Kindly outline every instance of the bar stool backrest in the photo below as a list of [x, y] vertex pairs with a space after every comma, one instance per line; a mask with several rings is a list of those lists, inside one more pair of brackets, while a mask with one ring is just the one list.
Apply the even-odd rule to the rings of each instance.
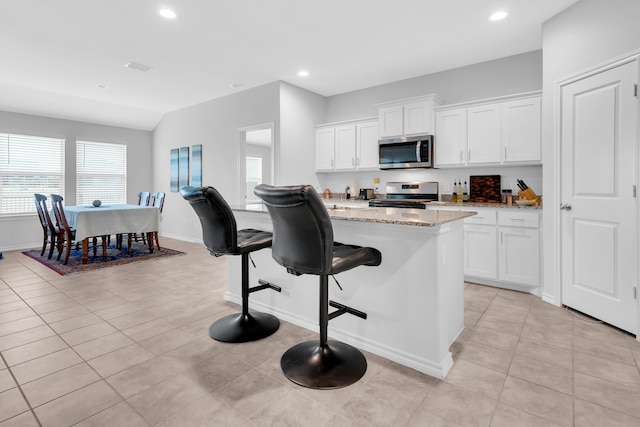
[[290, 273], [322, 275], [329, 274], [332, 267], [334, 242], [332, 224], [326, 208], [314, 188], [309, 185], [304, 185], [277, 187], [261, 184], [255, 188], [254, 193], [263, 200], [270, 214], [273, 226], [272, 255], [275, 261], [286, 268]]
[[237, 239], [237, 226], [235, 218], [231, 209], [225, 200], [216, 189], [210, 186], [206, 186], [198, 188], [189, 186], [184, 188], [180, 191], [183, 198], [189, 202], [199, 218], [202, 226], [204, 244], [212, 254], [229, 254], [238, 252]]

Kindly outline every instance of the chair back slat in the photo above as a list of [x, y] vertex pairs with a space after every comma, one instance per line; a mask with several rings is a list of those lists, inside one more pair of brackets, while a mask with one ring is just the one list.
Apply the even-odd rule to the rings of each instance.
[[150, 193], [145, 191], [146, 192], [142, 192], [138, 193], [138, 205], [141, 206], [147, 206], [149, 205], [150, 197]]
[[68, 236], [71, 236], [71, 229], [67, 221], [64, 210], [63, 203], [63, 197], [55, 194], [50, 195], [52, 202], [52, 204], [57, 226], [60, 230], [64, 230]]
[[155, 192], [151, 195], [151, 199], [149, 205], [158, 208], [162, 214], [164, 204], [165, 194], [164, 192]]

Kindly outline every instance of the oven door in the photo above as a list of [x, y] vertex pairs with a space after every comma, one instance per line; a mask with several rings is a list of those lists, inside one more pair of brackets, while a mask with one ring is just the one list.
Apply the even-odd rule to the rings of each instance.
[[401, 138], [390, 140], [379, 140], [379, 168], [383, 170], [388, 169], [432, 168], [432, 136], [424, 138]]

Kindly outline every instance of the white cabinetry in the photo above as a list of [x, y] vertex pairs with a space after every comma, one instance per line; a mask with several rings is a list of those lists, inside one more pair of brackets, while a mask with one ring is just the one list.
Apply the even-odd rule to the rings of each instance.
[[316, 171], [325, 171], [334, 170], [334, 166], [335, 150], [334, 146], [335, 140], [335, 130], [332, 126], [328, 128], [317, 128], [315, 138], [315, 159]]
[[468, 134], [468, 151], [467, 158], [469, 164], [497, 163], [501, 163], [501, 103], [487, 104], [468, 108], [468, 124], [467, 128]]
[[435, 114], [436, 127], [435, 136], [435, 162], [437, 167], [513, 164], [539, 164], [541, 160], [541, 96], [539, 92], [523, 94], [447, 106], [437, 108]]
[[348, 125], [338, 126], [335, 129], [335, 170], [350, 170], [355, 169], [356, 161], [356, 127], [353, 123]]
[[502, 103], [502, 136], [504, 148], [504, 163], [518, 162], [541, 161], [541, 97], [534, 97], [511, 101]]
[[425, 134], [433, 134], [435, 129], [434, 118], [434, 108], [442, 103], [440, 98], [437, 95], [433, 94], [420, 97], [389, 102], [377, 105], [379, 109], [379, 137], [383, 138]]
[[464, 219], [464, 274], [467, 276], [473, 276], [496, 280], [498, 271], [497, 249], [496, 212], [493, 210], [483, 210], [477, 209], [477, 216], [469, 217]]
[[466, 157], [465, 153], [467, 145], [467, 108], [462, 108], [443, 111], [435, 114], [436, 128], [435, 159], [437, 166], [455, 166], [464, 165], [466, 161]]
[[512, 208], [439, 207], [435, 209], [475, 211], [477, 215], [464, 219], [464, 272], [466, 281], [535, 293], [540, 287], [540, 215], [539, 210]]
[[508, 210], [508, 211], [498, 213], [499, 253], [499, 272], [498, 276], [500, 280], [524, 285], [539, 286], [540, 265], [539, 246], [539, 234], [538, 214]]
[[316, 127], [316, 172], [367, 170], [378, 168], [378, 121], [370, 119], [334, 124], [320, 125]]

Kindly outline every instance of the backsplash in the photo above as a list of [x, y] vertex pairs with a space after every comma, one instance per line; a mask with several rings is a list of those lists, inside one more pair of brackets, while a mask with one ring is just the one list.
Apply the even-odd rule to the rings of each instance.
[[[470, 176], [481, 175], [500, 175], [501, 189], [511, 189], [514, 195], [518, 193], [517, 179], [521, 179], [539, 195], [542, 196], [542, 166], [515, 166], [499, 167], [482, 167], [446, 169], [431, 169], [388, 171], [370, 171], [348, 172], [316, 173], [320, 186], [315, 189], [321, 192], [328, 188], [333, 193], [344, 193], [346, 186], [351, 186], [355, 180], [359, 188], [378, 188], [378, 193], [385, 193], [386, 183], [397, 181], [434, 181], [439, 182], [439, 194], [441, 198], [445, 195], [450, 195], [452, 191], [454, 182], [459, 180], [470, 183]], [[375, 178], [379, 178], [379, 184], [374, 183]]]

